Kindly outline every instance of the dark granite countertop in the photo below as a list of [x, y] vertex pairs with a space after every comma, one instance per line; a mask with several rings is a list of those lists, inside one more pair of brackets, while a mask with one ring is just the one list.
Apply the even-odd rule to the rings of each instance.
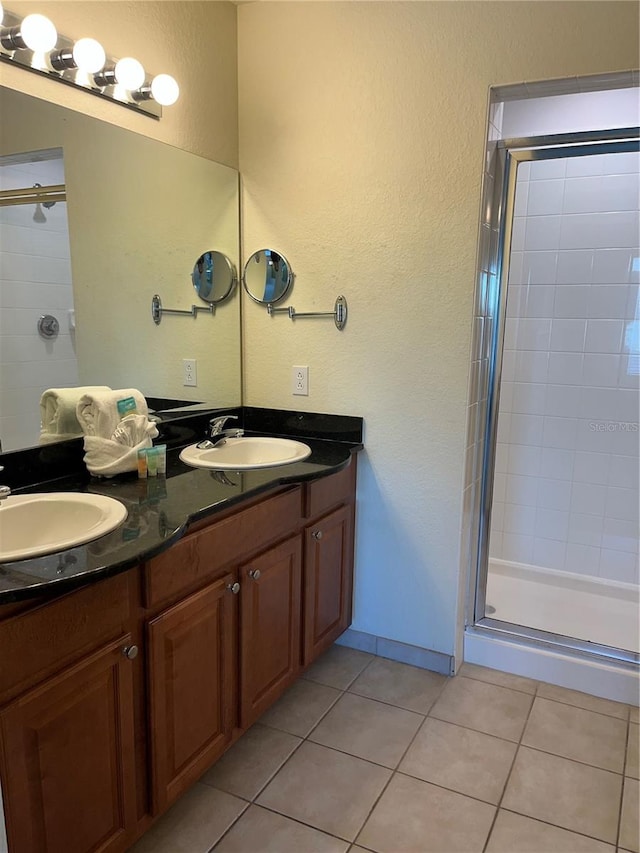
[[[91, 581], [101, 579], [125, 570], [164, 551], [183, 536], [191, 524], [282, 485], [300, 483], [335, 473], [351, 464], [351, 453], [362, 449], [362, 419], [244, 408], [236, 410], [247, 434], [280, 435], [304, 440], [312, 449], [312, 454], [302, 462], [262, 469], [239, 471], [215, 471], [191, 468], [179, 460], [180, 446], [167, 450], [167, 476], [140, 480], [135, 473], [110, 479], [90, 478], [83, 466], [76, 466], [66, 477], [53, 479], [20, 488], [20, 492], [83, 491], [118, 498], [128, 508], [128, 518], [113, 532], [84, 545], [43, 557], [0, 564], [0, 604], [19, 601], [35, 597], [56, 595]], [[201, 422], [189, 427], [183, 419], [180, 426], [184, 432], [190, 429], [202, 437]]]

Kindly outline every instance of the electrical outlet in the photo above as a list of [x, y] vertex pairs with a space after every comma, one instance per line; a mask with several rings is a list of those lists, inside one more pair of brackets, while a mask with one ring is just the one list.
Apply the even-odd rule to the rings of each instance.
[[183, 359], [183, 386], [197, 386], [197, 361], [194, 359]]
[[292, 368], [292, 394], [294, 395], [309, 396], [309, 367], [307, 366], [294, 365]]

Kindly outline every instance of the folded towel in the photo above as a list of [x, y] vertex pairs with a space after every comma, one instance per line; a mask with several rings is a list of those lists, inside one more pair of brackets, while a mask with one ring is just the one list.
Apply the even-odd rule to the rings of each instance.
[[95, 476], [111, 477], [121, 473], [137, 470], [137, 456], [138, 450], [152, 446], [152, 438], [158, 434], [154, 424], [149, 423], [150, 431], [139, 443], [131, 447], [121, 444], [116, 441], [88, 435], [84, 436], [85, 464], [90, 473]]
[[113, 435], [121, 420], [117, 407], [118, 402], [129, 397], [133, 397], [136, 404], [137, 414], [148, 417], [148, 409], [146, 401], [141, 392], [135, 389], [130, 388], [83, 394], [78, 402], [76, 412], [78, 421], [85, 436], [95, 436], [105, 439], [112, 439]]
[[80, 386], [82, 387], [58, 388], [51, 388], [43, 392], [40, 401], [41, 427], [40, 442], [45, 443], [73, 437], [83, 434], [76, 415], [76, 409], [80, 398], [89, 393], [95, 393], [106, 392], [112, 390], [107, 386]]
[[120, 421], [112, 437], [113, 441], [125, 447], [133, 447], [137, 445], [147, 437], [152, 438], [157, 437], [159, 433], [156, 424], [147, 419], [146, 415], [129, 415]]

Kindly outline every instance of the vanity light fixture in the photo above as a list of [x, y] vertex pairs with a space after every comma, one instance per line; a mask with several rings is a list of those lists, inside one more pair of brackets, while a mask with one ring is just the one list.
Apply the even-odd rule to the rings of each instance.
[[57, 71], [77, 68], [86, 73], [94, 73], [103, 68], [106, 60], [105, 50], [99, 42], [91, 38], [80, 38], [74, 45], [72, 50], [64, 49], [53, 51], [50, 57], [52, 67]]
[[4, 9], [0, 2], [0, 61], [12, 63], [121, 104], [129, 108], [157, 118], [162, 116], [162, 107], [174, 104], [179, 96], [179, 85], [169, 74], [160, 74], [149, 79], [141, 63], [133, 57], [125, 57], [118, 60], [108, 56], [100, 43], [92, 38], [84, 37], [75, 41], [57, 33], [54, 24], [43, 15], [34, 12], [23, 18]]
[[5, 50], [29, 50], [33, 52], [45, 52], [50, 50], [55, 46], [58, 35], [55, 27], [51, 21], [42, 14], [33, 13], [28, 15], [19, 23], [3, 28], [0, 34], [0, 42]]

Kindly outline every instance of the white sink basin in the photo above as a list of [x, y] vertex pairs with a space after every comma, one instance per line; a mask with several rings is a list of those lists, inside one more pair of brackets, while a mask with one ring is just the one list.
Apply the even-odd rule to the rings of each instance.
[[239, 470], [263, 468], [296, 462], [306, 459], [311, 453], [311, 449], [304, 443], [289, 439], [266, 437], [241, 437], [227, 439], [224, 443], [210, 449], [199, 449], [197, 445], [192, 445], [182, 450], [179, 457], [183, 462], [194, 467], [224, 470]]
[[0, 503], [0, 563], [30, 558], [63, 550], [94, 540], [117, 528], [127, 518], [127, 510], [121, 502], [106, 496], [81, 493], [40, 493], [27, 495], [11, 495]]

